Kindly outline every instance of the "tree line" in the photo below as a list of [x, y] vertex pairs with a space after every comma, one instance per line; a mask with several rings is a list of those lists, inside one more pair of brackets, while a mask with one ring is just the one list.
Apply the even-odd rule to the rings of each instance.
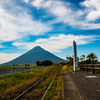
[[[80, 64], [85, 64], [88, 63], [86, 64], [96, 63], [94, 64], [99, 63], [98, 60], [98, 58], [96, 54], [92, 53], [88, 54], [90, 55], [84, 56], [86, 55], [81, 55], [79, 59], [79, 57], [77, 57], [77, 62]], [[68, 62], [67, 63], [71, 65], [73, 65], [73, 57], [71, 57], [67, 58]]]
[[98, 58], [96, 54], [92, 53], [90, 53], [90, 54], [86, 56], [86, 57], [85, 59], [85, 55], [81, 55], [80, 60], [81, 63], [85, 63], [89, 64], [94, 63], [98, 63]]
[[36, 65], [39, 66], [48, 66], [53, 64], [53, 62], [49, 60], [47, 60], [40, 62], [41, 61], [36, 61]]

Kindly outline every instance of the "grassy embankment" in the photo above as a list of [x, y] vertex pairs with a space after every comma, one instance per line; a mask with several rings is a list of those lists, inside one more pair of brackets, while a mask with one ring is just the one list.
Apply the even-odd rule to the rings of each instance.
[[0, 66], [0, 71], [5, 71], [10, 70], [23, 69], [26, 67], [22, 66], [24, 67], [20, 66]]
[[73, 71], [73, 65], [69, 65], [68, 67], [68, 65], [64, 65], [63, 67], [63, 71]]
[[[24, 69], [25, 67], [25, 65], [21, 65], [23, 66], [20, 65], [18, 66], [0, 66], [0, 71], [4, 71], [11, 70]], [[30, 68], [39, 67], [41, 66], [34, 65], [30, 65]]]
[[[26, 73], [24, 72], [9, 74], [5, 76], [0, 76], [0, 100], [12, 100], [21, 93], [23, 93], [21, 92], [28, 88], [33, 84], [43, 77], [50, 72], [56, 69], [58, 69], [58, 66], [51, 66], [51, 67], [40, 69], [36, 69], [31, 71], [27, 71]], [[61, 76], [62, 76], [61, 73], [61, 69], [53, 83], [56, 88], [51, 88], [53, 89], [51, 90], [56, 92], [52, 95], [52, 98], [55, 97], [55, 93], [58, 95], [57, 97], [59, 98], [59, 95], [61, 98], [61, 94], [62, 92], [61, 88], [62, 84], [61, 86], [62, 81]], [[47, 87], [45, 87], [49, 80], [45, 82], [43, 83], [45, 84], [42, 84], [44, 88], [40, 89], [38, 92], [41, 90], [45, 89]], [[55, 100], [59, 100], [59, 99], [55, 99]], [[48, 95], [47, 97], [49, 97]]]
[[[63, 67], [63, 71], [74, 71], [73, 65], [64, 65]], [[78, 65], [78, 70], [80, 70], [80, 67]]]

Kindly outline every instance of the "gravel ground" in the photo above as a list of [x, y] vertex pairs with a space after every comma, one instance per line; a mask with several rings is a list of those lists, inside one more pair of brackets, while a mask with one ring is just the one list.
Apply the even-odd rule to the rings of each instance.
[[[100, 100], [100, 76], [91, 74], [86, 72], [79, 71], [75, 72], [72, 71], [68, 72], [69, 71], [65, 72], [69, 75], [75, 86], [81, 95], [84, 100]], [[96, 76], [98, 77], [93, 77]], [[90, 77], [87, 77], [88, 76]]]

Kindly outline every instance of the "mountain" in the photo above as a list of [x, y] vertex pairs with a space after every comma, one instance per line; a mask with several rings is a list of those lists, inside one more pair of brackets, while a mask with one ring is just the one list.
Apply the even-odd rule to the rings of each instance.
[[31, 64], [34, 63], [32, 64], [36, 63], [37, 59], [39, 61], [49, 60], [53, 62], [54, 63], [66, 62], [66, 60], [60, 58], [49, 52], [45, 50], [39, 46], [37, 46], [35, 47], [24, 54], [20, 56], [15, 59], [3, 64], [3, 65], [7, 65], [20, 64]]

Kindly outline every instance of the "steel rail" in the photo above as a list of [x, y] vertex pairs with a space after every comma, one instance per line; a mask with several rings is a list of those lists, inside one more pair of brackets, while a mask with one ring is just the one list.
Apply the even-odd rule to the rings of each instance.
[[50, 87], [56, 76], [60, 69], [58, 69], [58, 70], [51, 81], [46, 91], [42, 97], [41, 100], [43, 100], [43, 99], [48, 91]]
[[40, 83], [42, 81], [48, 76], [50, 75], [50, 73], [48, 74], [37, 82], [29, 88], [19, 95], [15, 98], [13, 99], [16, 100], [20, 98], [20, 97], [26, 93], [36, 85]]

